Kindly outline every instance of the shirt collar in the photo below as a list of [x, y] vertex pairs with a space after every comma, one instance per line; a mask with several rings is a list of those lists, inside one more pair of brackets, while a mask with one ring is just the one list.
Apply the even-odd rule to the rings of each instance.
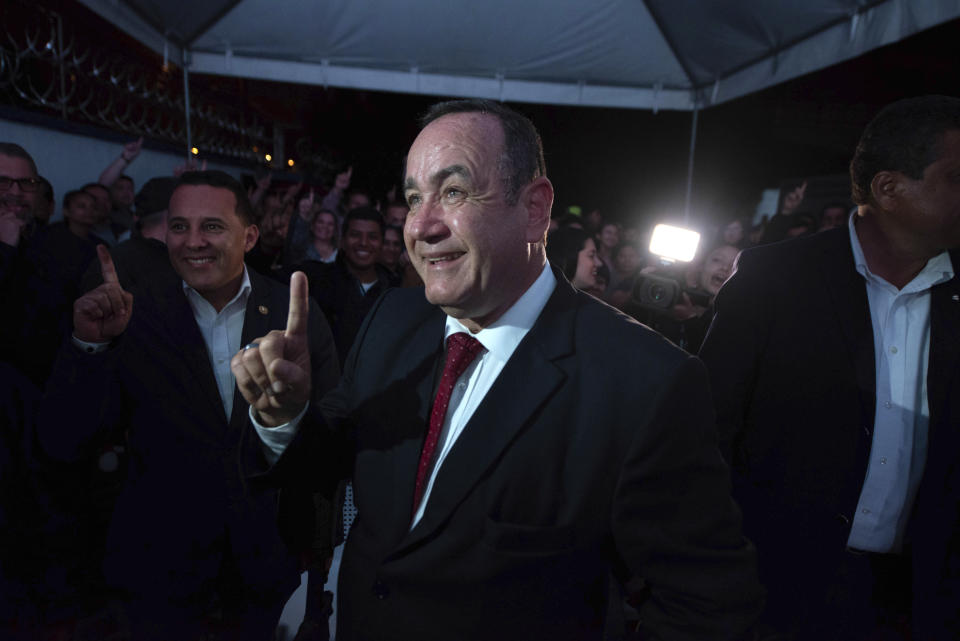
[[[556, 286], [556, 279], [547, 263], [538, 278], [510, 308], [498, 319], [490, 325], [471, 335], [479, 341], [487, 351], [504, 361], [508, 359], [538, 318]], [[447, 316], [444, 339], [457, 332], [471, 333], [462, 323], [453, 317]]]
[[[929, 259], [922, 270], [910, 282], [899, 291], [903, 293], [909, 293], [923, 291], [937, 284], [948, 281], [954, 277], [954, 268], [948, 251], [944, 251]], [[870, 282], [888, 284], [885, 280], [871, 272], [868, 265], [855, 228], [856, 213], [850, 215], [848, 224], [851, 246], [857, 271]]]
[[[213, 311], [214, 315], [217, 313], [211, 304], [198, 292], [184, 281], [182, 281], [182, 288], [196, 314], [201, 313], [201, 310]], [[245, 307], [246, 302], [252, 290], [251, 281], [245, 264], [244, 263], [242, 280], [238, 292], [223, 308], [221, 312], [229, 309], [238, 301]]]

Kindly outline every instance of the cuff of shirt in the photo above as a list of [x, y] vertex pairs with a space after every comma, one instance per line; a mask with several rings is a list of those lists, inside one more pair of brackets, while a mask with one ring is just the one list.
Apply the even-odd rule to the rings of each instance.
[[75, 336], [71, 336], [72, 343], [79, 349], [88, 354], [97, 354], [107, 350], [110, 346], [110, 342], [90, 342], [79, 339]]
[[272, 465], [279, 459], [283, 452], [296, 435], [300, 424], [309, 407], [309, 401], [300, 413], [289, 422], [275, 427], [264, 426], [258, 421], [252, 406], [248, 410], [251, 422], [265, 447], [265, 452], [268, 462]]

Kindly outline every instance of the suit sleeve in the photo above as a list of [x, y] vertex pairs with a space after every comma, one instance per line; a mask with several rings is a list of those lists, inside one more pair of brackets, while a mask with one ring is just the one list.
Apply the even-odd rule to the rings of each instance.
[[735, 273], [724, 285], [715, 301], [715, 314], [698, 356], [707, 365], [717, 416], [717, 422], [721, 451], [731, 465], [735, 463], [738, 444], [744, 434], [747, 409], [752, 402], [760, 358], [769, 334], [766, 322], [770, 302], [763, 289], [762, 276], [764, 272], [750, 251], [740, 256]]
[[123, 419], [126, 409], [122, 401], [122, 394], [116, 393], [120, 386], [116, 377], [116, 369], [123, 338], [116, 345], [99, 354], [85, 354], [68, 340], [64, 342], [59, 353], [37, 415], [37, 436], [40, 446], [48, 456], [60, 461], [75, 461], [88, 454], [87, 449], [99, 434], [126, 423]]
[[[353, 450], [351, 424], [349, 418], [354, 374], [365, 337], [384, 301], [392, 292], [386, 291], [376, 302], [365, 318], [352, 347], [345, 361], [344, 370], [337, 383], [328, 390], [319, 401], [314, 398], [297, 434], [276, 463], [266, 475], [269, 483], [282, 486], [326, 487], [333, 478], [346, 478], [351, 472]], [[336, 354], [331, 335], [330, 348], [336, 366]], [[316, 308], [315, 302], [311, 301], [311, 316]], [[329, 328], [325, 322], [326, 334], [330, 334]]]
[[735, 638], [746, 630], [758, 616], [763, 602], [763, 590], [758, 580], [755, 550], [742, 535], [739, 510], [730, 497], [729, 470], [719, 454], [706, 372], [700, 360], [688, 358], [674, 371], [658, 397], [651, 419], [633, 438], [616, 490], [612, 525], [617, 548], [633, 573], [645, 579], [651, 595], [641, 608], [641, 619], [650, 638], [680, 640]]

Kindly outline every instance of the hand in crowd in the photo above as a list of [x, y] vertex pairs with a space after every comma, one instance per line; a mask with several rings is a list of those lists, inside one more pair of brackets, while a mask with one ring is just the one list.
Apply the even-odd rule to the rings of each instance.
[[307, 221], [310, 221], [310, 214], [315, 201], [315, 193], [313, 188], [311, 187], [307, 195], [300, 199], [298, 206], [298, 212], [301, 218]]
[[272, 180], [272, 172], [268, 171], [264, 175], [257, 178], [255, 182], [256, 184], [256, 189], [259, 191], [264, 191], [268, 190], [271, 184]]
[[231, 359], [231, 368], [236, 378], [239, 390], [256, 413], [260, 422], [267, 426], [276, 426], [289, 422], [301, 412], [311, 395], [311, 370], [307, 331], [308, 309], [308, 287], [306, 275], [298, 271], [291, 276], [290, 287], [290, 301], [286, 330], [274, 330], [244, 347]]
[[301, 181], [296, 183], [289, 186], [286, 190], [282, 199], [282, 203], [286, 204], [292, 202], [303, 186], [303, 182]]
[[700, 316], [706, 312], [707, 308], [693, 303], [686, 292], [681, 292], [680, 300], [671, 309], [671, 316], [678, 321], [683, 321]]
[[805, 191], [807, 187], [807, 183], [805, 180], [803, 183], [788, 193], [784, 199], [781, 212], [787, 216], [797, 209], [802, 202], [804, 197]]
[[109, 252], [105, 245], [97, 245], [97, 252], [104, 283], [75, 301], [73, 313], [74, 336], [81, 341], [104, 343], [112, 340], [124, 332], [132, 315], [133, 295], [127, 292], [120, 286], [116, 270]]
[[17, 246], [19, 244], [22, 231], [26, 223], [15, 211], [13, 207], [8, 206], [3, 199], [0, 199], [0, 242], [13, 246]]
[[138, 139], [130, 142], [124, 145], [123, 151], [121, 153], [122, 158], [129, 164], [135, 160], [140, 153], [143, 142], [143, 136]]
[[345, 192], [350, 186], [353, 168], [350, 166], [343, 172], [342, 172], [335, 177], [334, 190], [341, 192]]

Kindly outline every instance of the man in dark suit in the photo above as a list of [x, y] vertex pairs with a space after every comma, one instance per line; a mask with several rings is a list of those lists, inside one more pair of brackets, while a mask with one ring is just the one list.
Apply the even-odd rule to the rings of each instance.
[[[313, 365], [307, 368], [316, 399], [336, 383], [339, 369], [330, 331], [316, 307], [308, 325], [303, 278], [295, 279], [296, 295], [288, 296], [287, 289], [244, 268], [243, 257], [258, 238], [248, 199], [238, 182], [225, 174], [213, 171], [185, 173], [170, 198], [167, 243], [171, 262], [182, 282], [127, 291], [121, 286], [106, 247], [98, 247], [104, 283], [77, 300], [74, 307], [72, 344], [63, 346], [39, 420], [39, 441], [49, 455], [70, 462], [90, 455], [86, 449], [112, 430], [124, 435], [129, 456], [126, 479], [112, 516], [106, 548], [105, 573], [110, 584], [123, 590], [135, 639], [194, 639], [215, 629], [226, 639], [271, 639], [284, 603], [299, 582], [300, 559], [279, 535], [277, 492], [255, 480], [277, 456], [266, 444], [271, 426], [310, 420], [298, 414], [263, 411], [254, 419], [236, 388], [228, 363], [239, 345], [258, 351], [251, 339], [272, 329], [284, 329]], [[310, 397], [310, 383], [291, 379], [283, 389], [262, 392], [277, 397], [295, 396], [302, 406]], [[312, 524], [309, 493], [293, 498], [307, 513], [297, 514], [303, 524]], [[312, 531], [290, 532], [302, 544], [311, 542]]]
[[716, 300], [716, 315], [700, 354], [710, 371], [720, 426], [721, 445], [733, 468], [734, 495], [743, 509], [745, 534], [757, 545], [762, 582], [769, 590], [764, 622], [790, 638], [842, 639], [889, 638], [885, 633], [904, 634], [913, 623], [913, 639], [959, 638], [960, 488], [960, 280], [954, 275], [960, 243], [960, 99], [930, 96], [897, 102], [883, 110], [866, 128], [850, 166], [857, 212], [846, 225], [810, 237], [746, 251]]
[[[483, 101], [457, 101], [434, 106], [407, 157], [405, 192], [410, 209], [405, 228], [407, 248], [426, 290], [391, 290], [371, 309], [348, 357], [341, 386], [323, 401], [330, 425], [348, 429], [355, 443], [354, 494], [359, 514], [346, 544], [338, 591], [338, 639], [596, 639], [623, 636], [623, 612], [615, 577], [639, 575], [651, 593], [641, 610], [642, 623], [653, 639], [724, 639], [734, 637], [752, 622], [762, 600], [750, 545], [741, 537], [738, 512], [729, 497], [728, 472], [718, 451], [704, 367], [649, 330], [572, 287], [546, 263], [545, 240], [553, 197], [537, 132], [530, 121], [499, 104]], [[301, 428], [272, 472], [278, 483], [302, 483], [331, 434]], [[271, 382], [260, 374], [274, 366], [261, 351], [233, 359], [239, 388], [255, 407], [268, 405], [256, 392]]]

